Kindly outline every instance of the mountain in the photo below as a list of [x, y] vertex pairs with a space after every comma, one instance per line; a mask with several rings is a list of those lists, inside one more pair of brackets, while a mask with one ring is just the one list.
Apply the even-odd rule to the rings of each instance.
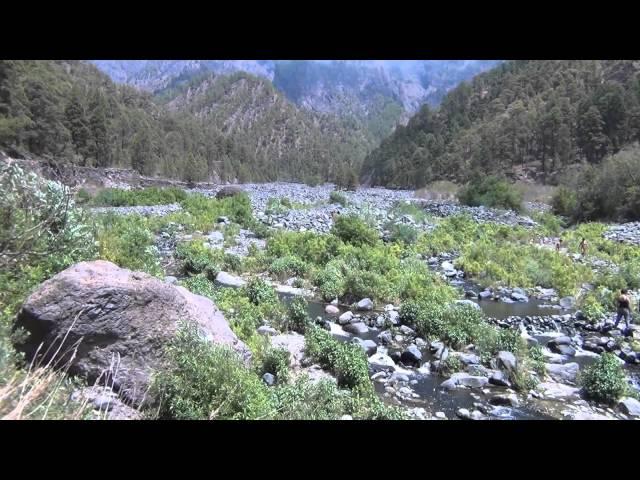
[[629, 143], [640, 140], [640, 62], [631, 60], [557, 61], [518, 60], [504, 63], [461, 84], [446, 95], [437, 110], [426, 104], [410, 120], [406, 126], [401, 126], [368, 155], [361, 170], [361, 179], [375, 184], [402, 187], [421, 187], [430, 181], [440, 179], [465, 181], [473, 176], [491, 173], [512, 173], [519, 168], [529, 167], [541, 181], [549, 181], [566, 167], [577, 162], [599, 163], [606, 155], [616, 152]]
[[0, 148], [15, 156], [30, 156], [51, 161], [85, 166], [133, 168], [144, 174], [191, 180], [261, 181], [266, 180], [334, 180], [346, 176], [345, 168], [352, 171], [359, 169], [361, 160], [373, 144], [359, 124], [301, 110], [292, 103], [267, 80], [242, 72], [226, 75], [202, 71], [185, 82], [176, 81], [156, 97], [126, 85], [117, 84], [91, 64], [77, 61], [0, 61]]
[[455, 60], [439, 61], [319, 61], [225, 60], [142, 60], [138, 61], [106, 60], [95, 60], [95, 64], [115, 81], [156, 93], [169, 87], [174, 81], [204, 72], [225, 73], [246, 72], [273, 82], [274, 86], [298, 106], [316, 113], [331, 114], [361, 122], [378, 141], [391, 133], [397, 124], [405, 124], [410, 116], [424, 103], [435, 105], [447, 92], [461, 81], [496, 65], [497, 61]]

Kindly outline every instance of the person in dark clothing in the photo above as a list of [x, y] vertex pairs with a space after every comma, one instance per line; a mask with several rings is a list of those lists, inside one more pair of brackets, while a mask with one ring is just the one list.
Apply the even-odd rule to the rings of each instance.
[[629, 298], [627, 289], [622, 289], [620, 294], [617, 300], [617, 314], [614, 326], [617, 327], [621, 319], [624, 318], [625, 320], [626, 329], [630, 328], [629, 327], [629, 323], [632, 321], [631, 316], [631, 303]]

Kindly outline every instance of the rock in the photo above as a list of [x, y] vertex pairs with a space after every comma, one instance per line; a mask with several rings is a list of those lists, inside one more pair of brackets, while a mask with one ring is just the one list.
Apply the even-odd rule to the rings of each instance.
[[327, 315], [335, 316], [339, 314], [340, 313], [340, 309], [337, 307], [333, 305], [327, 305], [325, 308], [325, 313], [329, 314]]
[[369, 331], [368, 327], [362, 322], [361, 321], [354, 323], [350, 323], [344, 326], [343, 327], [344, 331], [351, 333], [355, 335], [360, 335], [365, 334]]
[[522, 291], [516, 291], [520, 289], [514, 289], [511, 294], [511, 298], [514, 300], [521, 302], [528, 302], [528, 298], [526, 294]]
[[510, 374], [514, 373], [517, 368], [517, 360], [514, 354], [510, 352], [504, 351], [500, 351], [497, 356], [497, 363], [500, 368], [505, 370]]
[[435, 413], [435, 417], [439, 419], [447, 419], [447, 418], [444, 412], [439, 411]]
[[368, 311], [373, 310], [374, 305], [373, 304], [372, 300], [368, 298], [367, 298], [360, 300], [357, 304], [357, 309], [361, 311]]
[[237, 288], [245, 286], [246, 282], [240, 278], [223, 271], [220, 271], [217, 275], [215, 280], [217, 284], [226, 287], [232, 287]]
[[400, 330], [401, 333], [406, 336], [415, 336], [415, 331], [409, 327], [405, 325], [402, 325], [399, 330]]
[[457, 355], [461, 362], [466, 365], [476, 365], [481, 363], [481, 360], [479, 356], [475, 354], [467, 353], [461, 353]]
[[271, 337], [271, 344], [273, 348], [281, 348], [287, 350], [290, 354], [290, 366], [297, 367], [301, 364], [304, 357], [305, 342], [303, 335], [296, 333], [289, 333], [287, 334], [282, 334]]
[[341, 338], [346, 339], [350, 338], [349, 334], [344, 331], [343, 327], [335, 323], [331, 322], [329, 322], [330, 330], [330, 332], [333, 336]]
[[481, 365], [477, 364], [470, 364], [466, 369], [466, 370], [470, 375], [477, 376], [484, 376], [489, 377], [491, 373], [492, 372], [485, 367]]
[[579, 371], [579, 365], [576, 363], [558, 364], [546, 363], [545, 366], [547, 374], [554, 380], [558, 382], [571, 384], [575, 384], [576, 382], [577, 375]]
[[350, 415], [344, 415], [339, 419], [342, 420], [353, 420], [352, 416]]
[[444, 348], [444, 346], [443, 342], [439, 341], [432, 341], [429, 346], [430, 347], [430, 351], [433, 353], [443, 348]]
[[114, 398], [107, 395], [99, 395], [92, 401], [94, 408], [103, 411], [108, 412], [112, 410], [114, 405], [113, 404]]
[[387, 354], [377, 353], [368, 358], [369, 367], [374, 371], [388, 370], [392, 371], [396, 370], [396, 366], [393, 360]]
[[375, 326], [378, 328], [384, 328], [386, 321], [384, 317], [385, 316], [380, 315], [378, 317], [377, 315], [375, 322]]
[[178, 279], [174, 276], [166, 276], [164, 279], [165, 282], [172, 285], [176, 285], [178, 283]]
[[560, 299], [559, 303], [561, 307], [565, 309], [569, 309], [574, 308], [575, 304], [575, 298], [570, 296]]
[[507, 297], [500, 297], [500, 301], [504, 303], [510, 304], [515, 303], [511, 298]]
[[458, 388], [459, 386], [456, 380], [450, 378], [440, 384], [440, 388], [444, 389], [445, 390], [453, 390]]
[[578, 388], [554, 382], [543, 382], [538, 385], [538, 388], [544, 396], [545, 399], [565, 400], [575, 400], [579, 399], [579, 390]]
[[631, 397], [624, 397], [619, 401], [618, 407], [624, 414], [635, 417], [640, 416], [640, 401], [637, 400]]
[[441, 263], [441, 269], [445, 271], [451, 271], [455, 270], [455, 269], [454, 265], [450, 262], [449, 261], [445, 261]]
[[552, 339], [548, 342], [547, 346], [551, 347], [553, 345], [571, 345], [572, 342], [570, 337], [569, 337], [565, 335], [561, 335], [563, 336], [558, 336]]
[[478, 298], [481, 300], [486, 300], [491, 298], [492, 294], [490, 291], [484, 290], [486, 291], [483, 291], [478, 294]]
[[263, 382], [267, 385], [270, 386], [271, 386], [275, 385], [276, 381], [274, 375], [273, 375], [270, 373], [265, 373], [262, 377]]
[[364, 340], [360, 342], [360, 345], [368, 356], [370, 356], [376, 353], [377, 351], [377, 346], [375, 342], [371, 340]]
[[417, 347], [421, 349], [426, 347], [427, 346], [427, 342], [421, 338], [420, 339], [419, 337], [415, 339], [415, 343]]
[[245, 191], [241, 187], [234, 185], [229, 185], [221, 188], [216, 194], [216, 198], [219, 199], [236, 196], [241, 194]]
[[[18, 316], [17, 325], [31, 333], [28, 339], [17, 347], [31, 359], [41, 343], [45, 344], [39, 352], [55, 352], [62, 338], [68, 333], [64, 346], [68, 348], [80, 342], [69, 372], [84, 377], [91, 384], [99, 378], [113, 384], [120, 396], [140, 406], [148, 387], [152, 371], [161, 370], [166, 364], [164, 346], [173, 339], [180, 325], [184, 321], [197, 325], [200, 334], [210, 342], [230, 346], [248, 362], [251, 357], [250, 351], [233, 333], [224, 317], [211, 300], [191, 293], [182, 287], [170, 285], [149, 275], [120, 268], [107, 261], [81, 262], [63, 271], [41, 285], [25, 302]], [[114, 360], [119, 362], [116, 379], [110, 377]], [[60, 365], [71, 358], [70, 348], [68, 353], [60, 356]], [[149, 404], [155, 400], [148, 392], [146, 398]]]
[[463, 372], [459, 372], [453, 374], [450, 379], [454, 381], [456, 385], [469, 387], [474, 388], [481, 388], [485, 386], [488, 382], [488, 378], [479, 376], [473, 376]]
[[[209, 241], [214, 244], [218, 244], [223, 242], [224, 240], [224, 236], [222, 232], [218, 231], [212, 231], [208, 236]], [[227, 217], [222, 217], [225, 218]]]
[[391, 325], [396, 326], [400, 323], [399, 320], [399, 312], [394, 310], [395, 311], [392, 311], [388, 312], [388, 317], [391, 324]]
[[262, 326], [258, 327], [257, 332], [262, 335], [277, 335], [278, 331], [273, 328], [269, 326]]
[[509, 394], [499, 394], [495, 395], [488, 400], [491, 405], [504, 406], [518, 407], [520, 403], [517, 396], [513, 393]]
[[403, 373], [395, 372], [390, 376], [389, 381], [391, 381], [405, 383], [409, 383], [409, 376]]
[[390, 354], [390, 358], [396, 363], [401, 361], [401, 353], [397, 351], [395, 351]]
[[230, 223], [230, 221], [228, 217], [224, 216], [220, 216], [217, 218], [217, 222], [219, 223], [226, 224]]
[[576, 351], [573, 347], [566, 345], [559, 345], [555, 347], [555, 351], [561, 355], [571, 357], [575, 356], [576, 352]]
[[418, 348], [414, 345], [410, 345], [406, 350], [402, 352], [401, 357], [401, 361], [406, 365], [410, 365], [419, 366], [422, 359], [422, 354]]
[[493, 385], [506, 387], [510, 388], [511, 386], [508, 375], [501, 371], [494, 371], [489, 378], [489, 383]]
[[455, 303], [459, 305], [464, 305], [468, 306], [477, 310], [481, 310], [481, 307], [476, 303], [471, 300], [463, 299], [465, 300], [457, 300]]
[[339, 316], [338, 321], [341, 325], [345, 325], [349, 323], [352, 319], [354, 315], [353, 316], [353, 312], [349, 311], [346, 312]]
[[388, 345], [392, 343], [392, 339], [391, 332], [387, 330], [380, 333], [377, 337], [378, 341], [384, 345]]

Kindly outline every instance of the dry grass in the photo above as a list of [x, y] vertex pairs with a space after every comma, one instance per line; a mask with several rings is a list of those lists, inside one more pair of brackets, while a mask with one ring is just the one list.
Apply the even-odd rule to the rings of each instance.
[[418, 190], [413, 195], [417, 198], [436, 201], [457, 201], [456, 195], [460, 187], [456, 184], [452, 182], [443, 180], [433, 182]]
[[557, 187], [549, 185], [543, 185], [531, 182], [517, 181], [515, 183], [516, 188], [523, 194], [523, 201], [550, 204], [552, 198]]
[[[50, 347], [41, 355], [42, 343], [38, 349], [33, 360], [27, 369], [17, 371], [7, 383], [0, 387], [0, 420], [53, 419], [75, 420], [87, 418], [91, 410], [88, 404], [90, 399], [83, 395], [76, 399], [71, 399], [71, 392], [78, 387], [70, 382], [68, 371], [75, 358], [78, 347], [82, 339], [63, 350], [69, 334], [75, 324], [75, 320], [47, 362], [35, 359], [48, 358]], [[110, 393], [119, 370], [120, 362], [119, 355], [114, 355], [110, 365], [96, 380], [94, 388], [101, 384], [105, 394]], [[109, 409], [107, 404], [98, 414], [98, 419], [108, 419]]]

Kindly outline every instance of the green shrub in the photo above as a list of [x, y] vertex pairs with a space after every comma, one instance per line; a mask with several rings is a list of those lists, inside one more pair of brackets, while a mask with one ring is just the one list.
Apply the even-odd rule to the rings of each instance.
[[159, 258], [159, 253], [155, 245], [155, 237], [149, 228], [147, 219], [137, 215], [120, 216], [112, 214], [106, 214], [99, 217], [96, 227], [96, 234], [99, 246], [99, 258], [113, 262], [121, 267], [136, 271], [143, 271], [156, 276], [162, 275]]
[[289, 320], [288, 325], [288, 329], [304, 334], [307, 329], [310, 322], [308, 314], [308, 304], [305, 298], [297, 295], [289, 304], [288, 309]]
[[344, 242], [357, 246], [367, 245], [374, 246], [378, 241], [378, 235], [376, 231], [370, 227], [362, 220], [358, 217], [354, 215], [349, 215], [347, 216], [339, 216], [335, 221], [331, 232]]
[[567, 217], [573, 217], [576, 211], [577, 205], [577, 196], [574, 190], [571, 189], [564, 186], [560, 186], [553, 195], [552, 202], [553, 213]]
[[78, 204], [84, 204], [88, 203], [91, 198], [92, 198], [90, 193], [85, 189], [84, 188], [80, 188], [76, 194], [76, 200]]
[[337, 191], [332, 191], [329, 198], [330, 202], [331, 203], [335, 204], [339, 204], [344, 207], [348, 206], [348, 201], [345, 195]]
[[188, 223], [191, 228], [201, 231], [210, 231], [217, 222], [218, 217], [227, 216], [231, 221], [249, 229], [257, 223], [253, 217], [250, 199], [245, 193], [237, 195], [220, 199], [210, 198], [200, 194], [189, 194], [181, 203], [183, 210], [182, 215], [188, 215]]
[[440, 363], [438, 371], [444, 375], [449, 376], [454, 373], [464, 370], [464, 366], [459, 356], [449, 355]]
[[411, 245], [415, 243], [417, 239], [418, 233], [417, 229], [411, 225], [403, 224], [393, 224], [388, 228], [390, 235], [389, 239], [393, 242], [398, 242], [402, 243], [406, 245]]
[[279, 301], [278, 300], [277, 294], [274, 288], [263, 280], [258, 278], [252, 278], [244, 289], [246, 289], [246, 293], [249, 299], [253, 304], [258, 305], [271, 302], [271, 303]]
[[176, 251], [176, 257], [182, 261], [182, 268], [184, 273], [193, 274], [204, 273], [210, 280], [214, 280], [221, 269], [221, 265], [223, 262], [221, 249], [215, 250], [205, 246], [203, 241], [199, 240], [194, 240], [187, 243], [182, 243], [177, 246]]
[[162, 188], [150, 187], [145, 189], [133, 190], [128, 190], [113, 188], [109, 188], [101, 191], [92, 199], [91, 204], [98, 206], [110, 206], [114, 207], [129, 206], [141, 206], [162, 205], [182, 202], [187, 196], [186, 192], [180, 188], [172, 187]]
[[603, 319], [606, 315], [608, 310], [605, 306], [603, 306], [594, 293], [589, 293], [581, 299], [579, 303], [580, 309], [583, 314], [589, 322], [593, 324], [597, 323]]
[[597, 401], [609, 404], [613, 404], [628, 391], [628, 387], [624, 371], [617, 359], [612, 353], [603, 353], [595, 363], [584, 370], [580, 376], [579, 381], [583, 388], [587, 397]]
[[331, 301], [336, 298], [340, 298], [344, 295], [346, 286], [344, 277], [341, 272], [341, 268], [334, 262], [330, 262], [321, 270], [317, 272], [313, 280], [314, 285], [318, 287], [320, 294], [325, 301]]
[[365, 353], [359, 346], [348, 343], [342, 343], [337, 340], [328, 332], [316, 326], [310, 326], [305, 336], [305, 349], [306, 355], [335, 374], [339, 385], [354, 389], [361, 393], [371, 392], [373, 388], [368, 373], [368, 364]]
[[458, 194], [458, 198], [461, 203], [471, 206], [482, 206], [510, 209], [517, 211], [522, 210], [522, 193], [509, 182], [503, 179], [492, 176], [475, 177], [469, 184], [461, 189]]
[[274, 415], [274, 409], [268, 389], [255, 373], [244, 366], [238, 354], [227, 347], [214, 345], [200, 337], [196, 326], [187, 324], [178, 331], [175, 338], [167, 348], [168, 364], [166, 368], [158, 372], [154, 380], [153, 389], [163, 397], [158, 412], [159, 418], [192, 420], [203, 419], [251, 419], [268, 418]]
[[278, 384], [282, 384], [287, 382], [290, 374], [289, 370], [290, 354], [288, 350], [281, 348], [271, 348], [265, 353], [262, 363], [260, 374], [260, 377], [266, 373], [270, 373], [274, 375]]
[[273, 261], [269, 267], [269, 272], [275, 276], [281, 281], [291, 276], [302, 276], [309, 270], [308, 264], [296, 256], [288, 255], [283, 257], [277, 258]]

